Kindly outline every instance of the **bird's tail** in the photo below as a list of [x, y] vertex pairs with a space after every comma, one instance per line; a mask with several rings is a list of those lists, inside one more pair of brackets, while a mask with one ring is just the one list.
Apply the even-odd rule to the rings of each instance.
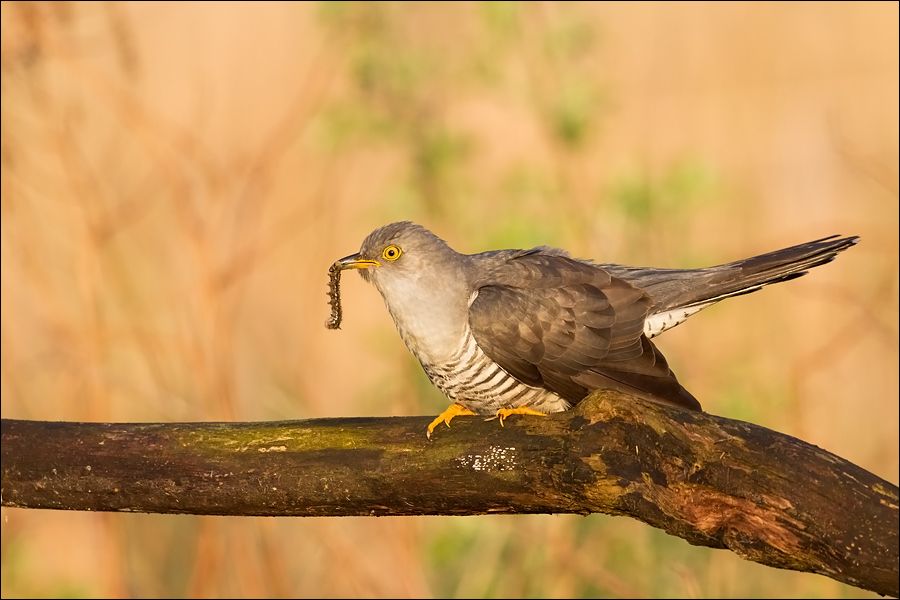
[[706, 284], [699, 286], [687, 286], [678, 294], [668, 300], [671, 309], [675, 307], [684, 308], [702, 304], [706, 305], [733, 296], [754, 292], [765, 286], [797, 278], [807, 274], [810, 269], [830, 262], [842, 251], [856, 244], [859, 240], [858, 236], [842, 237], [834, 235], [828, 237], [726, 264], [702, 270], [705, 276], [701, 280]]
[[767, 285], [790, 280], [805, 275], [810, 269], [831, 262], [838, 253], [856, 244], [859, 240], [858, 236], [842, 237], [834, 235], [828, 237], [734, 262], [707, 268], [689, 270], [637, 268], [614, 265], [600, 265], [614, 275], [627, 280], [644, 291], [650, 296], [652, 303], [645, 327], [645, 334], [652, 337], [681, 323], [693, 314], [723, 299], [756, 291]]

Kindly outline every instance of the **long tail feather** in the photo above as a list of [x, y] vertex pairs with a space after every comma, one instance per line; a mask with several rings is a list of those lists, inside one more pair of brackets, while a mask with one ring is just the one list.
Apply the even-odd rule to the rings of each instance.
[[858, 243], [859, 236], [842, 237], [835, 235], [712, 268], [705, 270], [711, 275], [707, 289], [697, 289], [695, 298], [684, 297], [679, 305], [683, 307], [713, 301], [758, 290], [764, 286], [797, 278], [807, 274], [810, 269], [830, 262], [835, 259], [838, 253]]
[[652, 337], [679, 324], [702, 309], [726, 298], [754, 292], [765, 286], [790, 280], [803, 276], [811, 269], [832, 261], [840, 253], [860, 241], [858, 236], [841, 237], [834, 235], [828, 237], [741, 260], [708, 268], [691, 270], [636, 268], [617, 265], [600, 265], [616, 276], [622, 277], [643, 290], [653, 299], [653, 305], [645, 326], [647, 336]]

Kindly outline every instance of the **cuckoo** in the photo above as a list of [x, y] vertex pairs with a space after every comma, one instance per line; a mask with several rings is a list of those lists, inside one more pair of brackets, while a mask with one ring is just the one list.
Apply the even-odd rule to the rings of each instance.
[[336, 261], [331, 272], [357, 268], [364, 280], [376, 286], [402, 338], [429, 378], [453, 403], [426, 428], [429, 439], [435, 427], [460, 415], [491, 415], [503, 420], [513, 414], [543, 415], [568, 409], [597, 389], [610, 389], [692, 410], [702, 410], [699, 402], [680, 383], [652, 339], [703, 309], [726, 298], [756, 291], [767, 285], [801, 277], [811, 268], [830, 262], [840, 252], [857, 243], [859, 237], [829, 237], [718, 266], [694, 269], [668, 269], [624, 266], [573, 258], [566, 251], [546, 246], [468, 254], [459, 253], [426, 228], [411, 222], [396, 222], [374, 230], [363, 242], [359, 252]]

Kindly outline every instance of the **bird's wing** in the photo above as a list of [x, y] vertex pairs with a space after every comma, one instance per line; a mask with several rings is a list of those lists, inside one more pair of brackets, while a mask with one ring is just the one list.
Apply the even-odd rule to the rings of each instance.
[[524, 383], [549, 389], [574, 404], [581, 400], [592, 390], [600, 388], [618, 389], [650, 398], [699, 410], [701, 406], [678, 382], [661, 353], [643, 334], [644, 322], [652, 302], [644, 292], [601, 268], [563, 256], [524, 252], [492, 268], [476, 285], [477, 293], [469, 308], [469, 324], [476, 341], [485, 353], [505, 370]]

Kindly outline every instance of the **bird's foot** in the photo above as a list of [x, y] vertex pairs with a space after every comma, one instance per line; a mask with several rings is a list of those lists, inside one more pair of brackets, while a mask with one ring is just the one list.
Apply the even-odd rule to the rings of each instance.
[[519, 414], [541, 416], [548, 416], [547, 414], [527, 407], [520, 407], [516, 408], [509, 408], [499, 409], [494, 417], [490, 417], [488, 420], [499, 419], [499, 423], [503, 428], [505, 418], [514, 414]]
[[448, 426], [450, 426], [450, 422], [454, 417], [462, 415], [475, 415], [476, 413], [457, 403], [455, 403], [450, 405], [447, 409], [440, 414], [428, 425], [426, 434], [429, 440], [431, 438], [433, 430], [442, 422]]

